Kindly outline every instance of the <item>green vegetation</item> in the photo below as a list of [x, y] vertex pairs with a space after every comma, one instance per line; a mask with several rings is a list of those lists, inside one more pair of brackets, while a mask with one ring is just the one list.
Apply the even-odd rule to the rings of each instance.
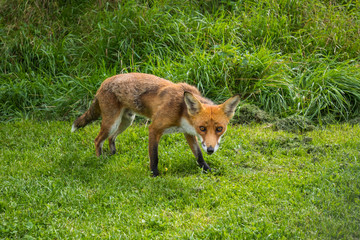
[[119, 153], [109, 157], [109, 151], [101, 158], [95, 157], [93, 142], [99, 128], [97, 123], [75, 133], [70, 133], [70, 122], [52, 122], [18, 121], [9, 123], [0, 123], [0, 239], [80, 239], [119, 238], [142, 239], [354, 239], [360, 239], [360, 127], [345, 125], [328, 126], [322, 130], [314, 130], [302, 136], [281, 131], [275, 132], [264, 125], [231, 127], [225, 136], [220, 151], [213, 155], [205, 156], [210, 166], [217, 169], [215, 173], [202, 174], [182, 134], [167, 135], [162, 138], [160, 148], [160, 177], [154, 178], [150, 177], [147, 152], [147, 127], [138, 125], [131, 127], [123, 133], [117, 142]]
[[[91, 1], [0, 0], [0, 239], [201, 239], [360, 239], [360, 233], [360, 31], [360, 2], [349, 0], [261, 0], [257, 1], [205, 0], [170, 0]], [[221, 149], [214, 155], [205, 157], [210, 166], [217, 170], [207, 174], [202, 173], [181, 134], [167, 135], [162, 138], [159, 149], [161, 177], [151, 179], [148, 164], [146, 125], [136, 124], [124, 132], [117, 140], [118, 155], [110, 156], [108, 151], [100, 158], [95, 157], [93, 141], [99, 129], [98, 123], [70, 134], [71, 120], [86, 109], [103, 79], [113, 75], [132, 71], [150, 73], [177, 82], [184, 81], [198, 87], [205, 96], [219, 102], [236, 93], [242, 94], [243, 100], [233, 122], [249, 124], [230, 127], [223, 139]], [[337, 121], [350, 120], [348, 124], [337, 125]]]
[[0, 86], [0, 119], [5, 121], [18, 119], [39, 117], [69, 119], [83, 111], [91, 100], [99, 85], [106, 77], [119, 73], [136, 71], [150, 73], [175, 81], [185, 81], [199, 87], [205, 96], [220, 102], [236, 92], [242, 94], [245, 101], [256, 105], [265, 111], [283, 117], [298, 115], [307, 117], [311, 120], [321, 121], [321, 117], [328, 115], [336, 120], [345, 120], [358, 116], [360, 107], [360, 74], [359, 67], [360, 45], [360, 1], [271, 0], [251, 1], [199, 1], [195, 0], [147, 1], [82, 1], [2, 0], [0, 4]]

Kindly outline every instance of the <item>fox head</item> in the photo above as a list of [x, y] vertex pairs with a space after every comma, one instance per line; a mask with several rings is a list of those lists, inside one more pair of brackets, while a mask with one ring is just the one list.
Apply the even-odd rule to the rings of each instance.
[[223, 103], [219, 105], [214, 105], [202, 104], [195, 96], [188, 92], [184, 92], [184, 99], [192, 125], [200, 138], [202, 147], [206, 153], [211, 154], [215, 152], [219, 147], [220, 142], [222, 135], [226, 132], [227, 126], [230, 120], [233, 116], [237, 106], [240, 101], [240, 96], [238, 95], [233, 96]]

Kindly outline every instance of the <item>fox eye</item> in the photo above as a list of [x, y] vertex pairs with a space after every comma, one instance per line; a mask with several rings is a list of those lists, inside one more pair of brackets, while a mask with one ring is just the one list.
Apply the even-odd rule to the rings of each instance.
[[223, 128], [224, 127], [216, 127], [216, 132], [222, 132]]
[[199, 127], [200, 131], [205, 132], [206, 131], [206, 127], [202, 126]]

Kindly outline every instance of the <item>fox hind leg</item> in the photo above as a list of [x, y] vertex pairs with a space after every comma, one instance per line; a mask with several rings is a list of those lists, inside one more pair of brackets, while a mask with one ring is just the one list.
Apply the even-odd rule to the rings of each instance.
[[111, 154], [115, 154], [116, 152], [116, 148], [115, 143], [116, 137], [128, 128], [132, 123], [135, 117], [135, 114], [129, 109], [125, 109], [122, 114], [120, 123], [118, 126], [116, 131], [113, 134], [112, 133], [108, 139], [109, 141], [109, 145], [111, 153]]
[[102, 148], [105, 140], [115, 132], [118, 128], [121, 123], [122, 115], [123, 111], [120, 111], [117, 115], [119, 116], [118, 117], [114, 119], [111, 119], [103, 118], [100, 131], [98, 135], [95, 139], [95, 141], [96, 155], [99, 156], [102, 154]]
[[102, 150], [104, 142], [107, 138], [115, 133], [121, 123], [122, 117], [125, 109], [123, 107], [120, 102], [119, 103], [115, 96], [111, 95], [107, 95], [107, 101], [101, 101], [102, 99], [103, 98], [99, 99], [99, 104], [101, 111], [102, 122], [101, 123], [101, 128], [99, 133], [95, 139], [96, 156], [100, 156], [102, 154]]

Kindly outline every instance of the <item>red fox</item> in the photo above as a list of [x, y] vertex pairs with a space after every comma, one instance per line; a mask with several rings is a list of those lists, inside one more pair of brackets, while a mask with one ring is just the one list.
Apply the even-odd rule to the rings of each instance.
[[160, 139], [163, 134], [178, 132], [183, 133], [200, 167], [206, 171], [211, 170], [207, 163], [204, 160], [201, 150], [197, 141], [197, 136], [200, 138], [202, 147], [207, 154], [213, 154], [219, 147], [221, 136], [225, 133], [227, 125], [234, 114], [236, 108], [240, 101], [240, 96], [236, 95], [230, 98], [222, 104], [218, 105], [214, 105], [212, 101], [201, 96], [200, 92], [194, 87], [185, 83], [174, 83], [153, 75], [140, 73], [130, 73], [124, 74], [116, 75], [107, 79], [101, 84], [89, 109], [82, 115], [75, 120], [72, 126], [72, 132], [80, 128], [101, 117], [102, 119], [100, 132], [95, 139], [96, 156], [101, 156], [104, 141], [108, 139], [111, 153], [115, 154], [116, 150], [115, 145], [115, 141], [116, 137], [132, 124], [135, 114], [142, 115], [152, 120], [149, 126], [149, 143], [148, 148], [150, 160], [150, 168], [153, 176], [159, 175], [158, 166], [158, 144]]

